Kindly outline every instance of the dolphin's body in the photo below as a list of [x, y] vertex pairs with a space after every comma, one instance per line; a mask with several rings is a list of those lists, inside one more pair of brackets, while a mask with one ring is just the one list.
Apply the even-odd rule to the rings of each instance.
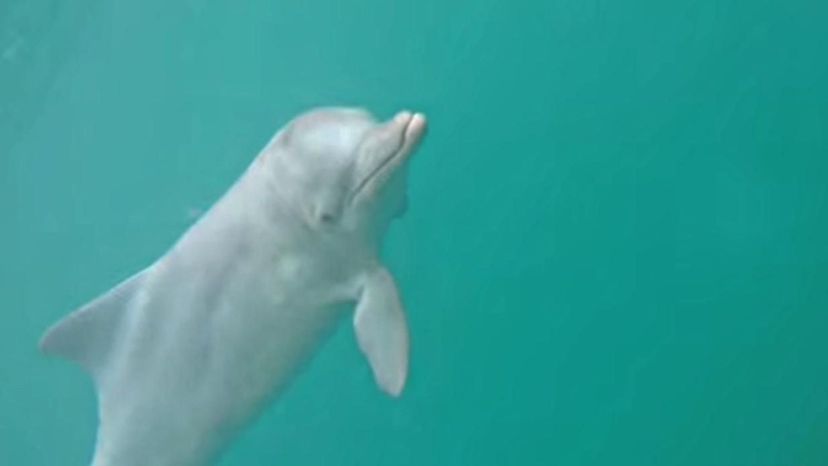
[[366, 111], [331, 107], [302, 115], [277, 133], [233, 187], [155, 263], [54, 325], [40, 341], [43, 351], [77, 361], [92, 375], [98, 394], [100, 423], [92, 466], [197, 466], [212, 463], [232, 439], [291, 379], [343, 314], [355, 305], [354, 322], [358, 343], [369, 361], [379, 387], [392, 396], [400, 395], [407, 377], [409, 340], [403, 308], [392, 276], [379, 260], [380, 241], [390, 222], [405, 205], [405, 164], [426, 130], [424, 116], [403, 111], [387, 123], [377, 123]]

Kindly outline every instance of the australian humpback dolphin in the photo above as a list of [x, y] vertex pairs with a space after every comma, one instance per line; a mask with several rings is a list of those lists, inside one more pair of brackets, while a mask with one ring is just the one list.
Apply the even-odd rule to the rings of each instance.
[[425, 133], [425, 116], [403, 110], [388, 122], [378, 122], [364, 109], [322, 108], [300, 115], [276, 134], [237, 181], [160, 259], [49, 328], [40, 343], [42, 351], [78, 362], [91, 376], [97, 392], [99, 425], [92, 466], [203, 466], [215, 460], [236, 434], [284, 388], [341, 317], [351, 310], [358, 344], [368, 360], [379, 388], [398, 397], [407, 381], [409, 337], [403, 306], [393, 276], [380, 261], [379, 246], [388, 225], [405, 207], [407, 162]]

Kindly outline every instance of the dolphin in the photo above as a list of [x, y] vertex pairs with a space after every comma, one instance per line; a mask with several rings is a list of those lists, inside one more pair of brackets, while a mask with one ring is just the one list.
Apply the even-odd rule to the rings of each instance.
[[380, 260], [381, 241], [390, 223], [406, 209], [406, 164], [426, 132], [425, 116], [404, 110], [388, 121], [380, 123], [364, 109], [318, 108], [301, 115], [280, 129], [231, 188], [155, 262], [49, 328], [40, 341], [41, 351], [76, 362], [91, 376], [97, 393], [99, 422], [92, 466], [200, 466], [215, 462], [237, 434], [282, 392], [346, 313], [352, 311], [357, 343], [368, 360], [378, 387], [393, 398], [401, 395], [408, 374], [409, 336], [403, 305], [393, 276]]

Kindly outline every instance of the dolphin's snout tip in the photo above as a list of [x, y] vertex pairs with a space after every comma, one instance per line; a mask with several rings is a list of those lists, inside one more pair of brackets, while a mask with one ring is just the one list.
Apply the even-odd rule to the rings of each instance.
[[419, 128], [423, 130], [427, 127], [427, 120], [426, 116], [422, 113], [414, 113], [411, 117], [409, 124], [409, 126], [415, 127]]
[[406, 140], [413, 141], [419, 140], [425, 132], [427, 128], [427, 120], [424, 114], [418, 112], [402, 111], [395, 116], [395, 121], [405, 125], [405, 134]]

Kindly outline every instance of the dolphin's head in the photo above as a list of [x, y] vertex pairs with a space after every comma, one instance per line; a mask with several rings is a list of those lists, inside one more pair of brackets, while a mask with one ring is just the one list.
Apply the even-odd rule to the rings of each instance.
[[406, 205], [406, 163], [425, 133], [426, 121], [422, 114], [403, 111], [388, 121], [378, 122], [365, 110], [346, 108], [324, 108], [305, 113], [294, 120], [278, 133], [267, 152], [274, 161], [270, 165], [276, 174], [282, 195], [300, 214], [306, 224], [313, 230], [327, 232], [366, 232], [381, 233], [393, 218], [402, 214]]

